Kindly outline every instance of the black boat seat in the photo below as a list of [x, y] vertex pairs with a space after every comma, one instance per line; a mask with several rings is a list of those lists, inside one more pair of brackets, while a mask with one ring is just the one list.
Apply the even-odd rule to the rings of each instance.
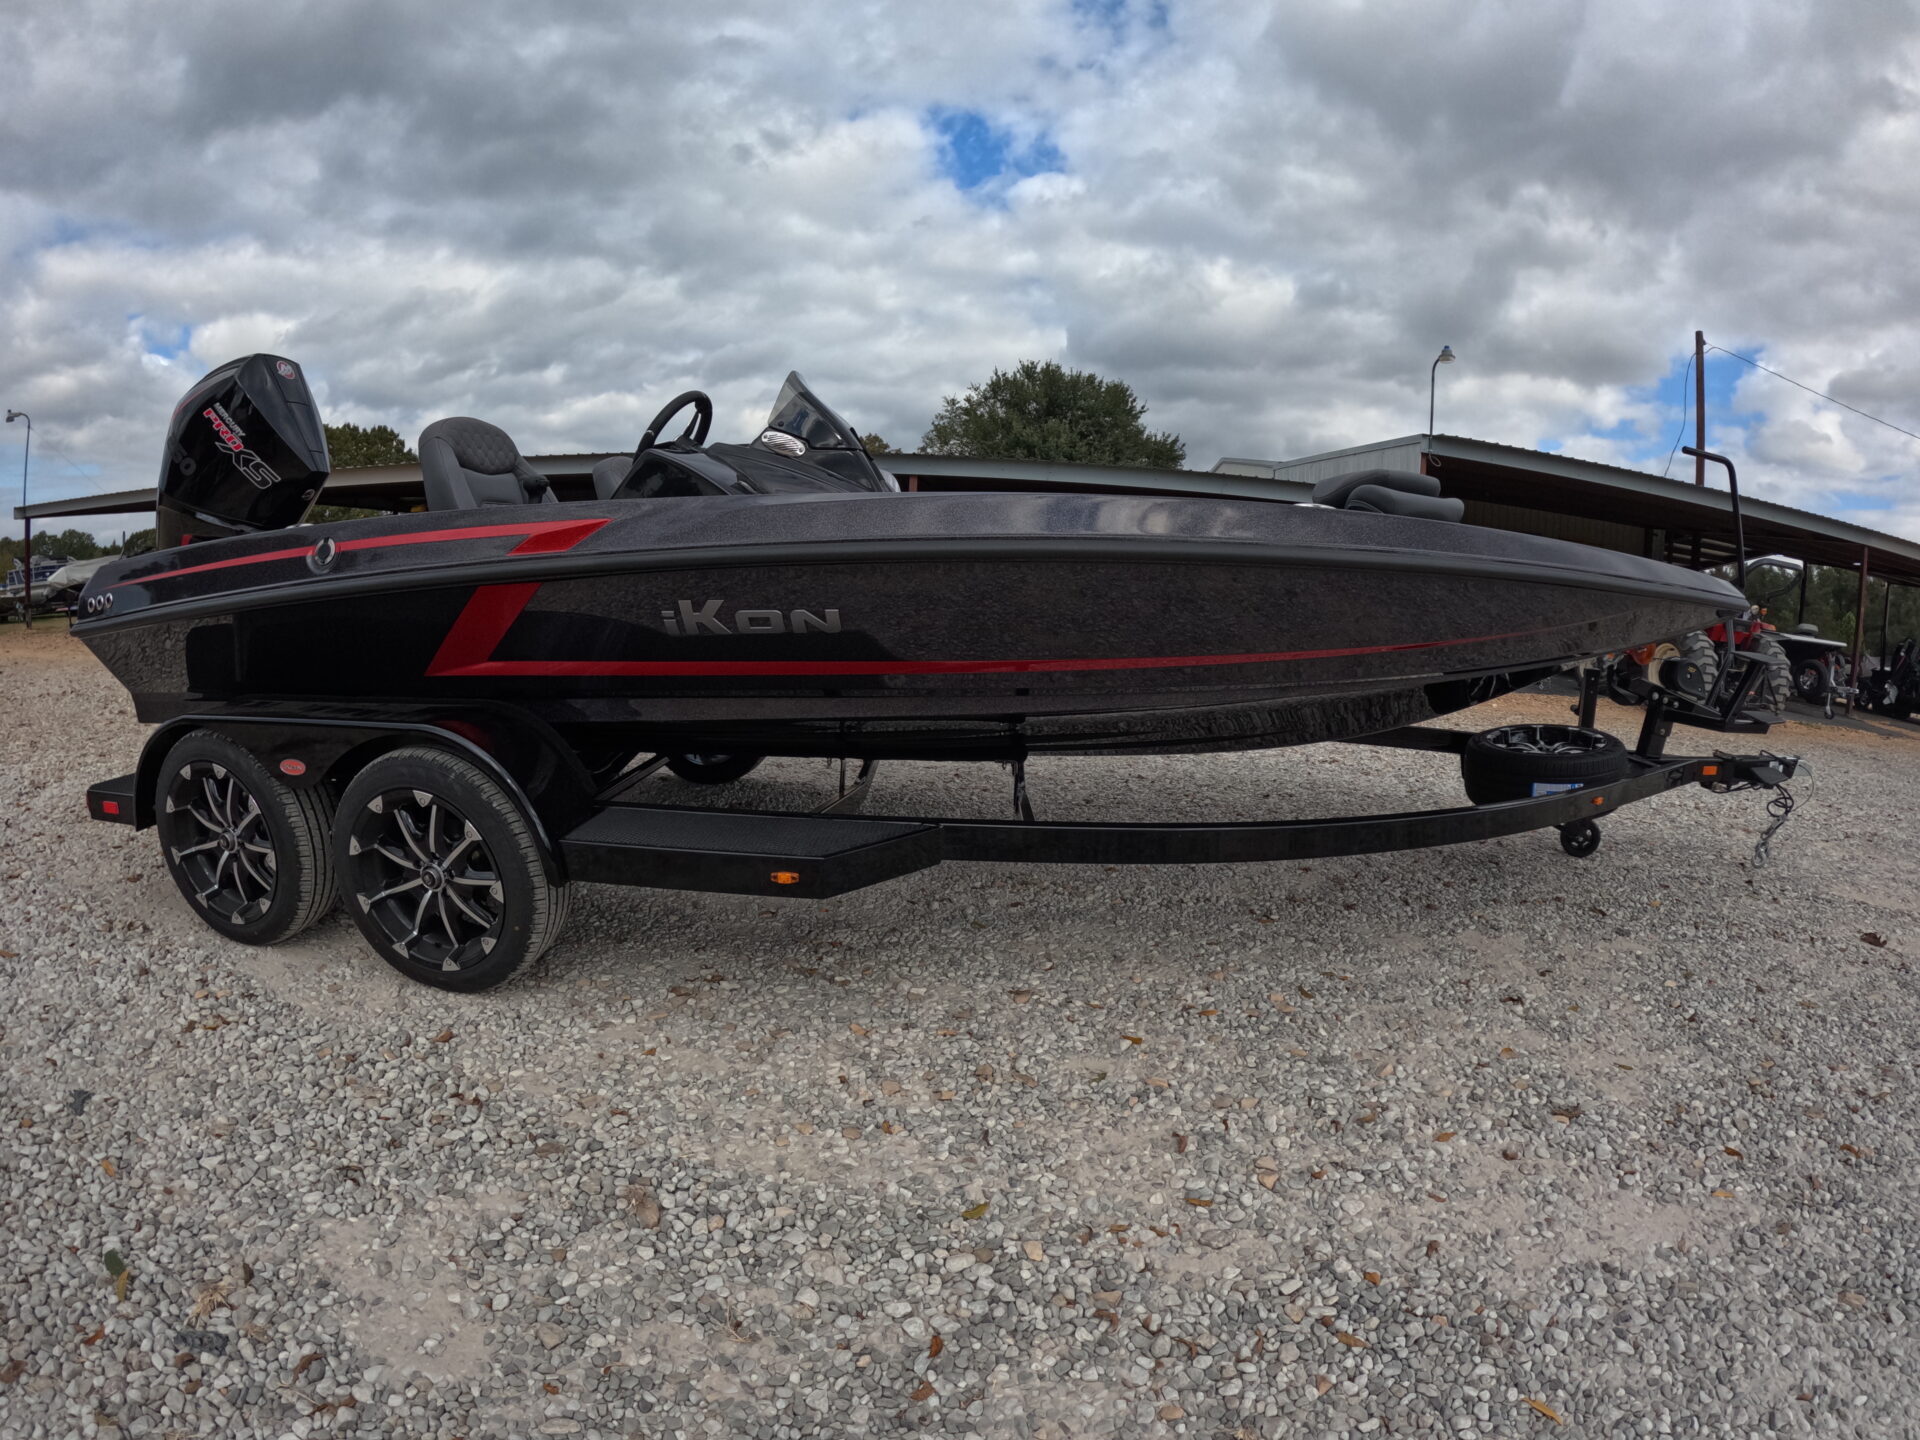
[[593, 493], [596, 500], [608, 500], [614, 498], [616, 492], [633, 467], [633, 457], [629, 455], [615, 455], [596, 463], [591, 473]]
[[489, 506], [558, 503], [548, 481], [526, 462], [509, 436], [496, 426], [468, 417], [452, 417], [433, 422], [420, 434], [419, 449], [428, 511], [464, 510]]
[[1440, 483], [1435, 477], [1405, 470], [1374, 469], [1330, 477], [1315, 486], [1312, 498], [1315, 503], [1345, 509], [1451, 522], [1460, 522], [1464, 512], [1464, 501], [1440, 496]]

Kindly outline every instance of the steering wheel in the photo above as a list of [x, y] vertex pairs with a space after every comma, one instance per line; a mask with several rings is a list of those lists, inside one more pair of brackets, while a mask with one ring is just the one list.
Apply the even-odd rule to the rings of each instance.
[[711, 400], [706, 393], [695, 390], [681, 393], [668, 402], [656, 415], [642, 436], [633, 455], [636, 465], [643, 453], [655, 445], [661, 432], [680, 410], [691, 405], [696, 413], [679, 439], [691, 439], [695, 445], [704, 445], [712, 422], [713, 408]]

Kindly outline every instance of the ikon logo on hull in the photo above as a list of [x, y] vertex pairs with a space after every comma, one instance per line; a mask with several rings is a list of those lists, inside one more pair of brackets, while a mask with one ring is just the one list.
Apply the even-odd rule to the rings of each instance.
[[663, 609], [660, 613], [667, 634], [674, 636], [719, 635], [764, 635], [818, 633], [841, 633], [840, 610], [831, 607], [819, 612], [802, 609], [790, 610], [740, 608], [724, 618], [721, 613], [724, 599], [712, 599], [697, 607], [688, 600], [677, 601], [677, 611]]

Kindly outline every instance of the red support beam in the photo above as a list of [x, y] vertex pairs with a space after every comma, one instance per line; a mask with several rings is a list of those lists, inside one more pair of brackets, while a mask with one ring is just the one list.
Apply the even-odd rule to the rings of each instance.
[[[1857, 599], [1852, 684], [1856, 693], [1861, 681], [1864, 656], [1865, 626], [1865, 615], [1869, 597], [1869, 581], [1870, 551], [1863, 546], [1859, 567], [1859, 582]], [[1854, 709], [1855, 699], [1851, 694], [1847, 701], [1847, 715], [1852, 716]]]

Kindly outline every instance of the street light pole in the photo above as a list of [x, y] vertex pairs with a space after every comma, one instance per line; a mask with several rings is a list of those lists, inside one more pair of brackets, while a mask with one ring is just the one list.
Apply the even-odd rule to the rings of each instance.
[[1438, 365], [1444, 363], [1453, 363], [1456, 358], [1449, 345], [1443, 345], [1441, 352], [1437, 355], [1430, 369], [1429, 425], [1427, 435], [1430, 450], [1434, 421], [1434, 399]]
[[[32, 624], [32, 573], [31, 518], [23, 514], [23, 618], [26, 626], [30, 631]], [[31, 433], [32, 425], [30, 416], [23, 412], [8, 410], [5, 419], [10, 424], [17, 419], [26, 421], [26, 440], [23, 453], [22, 490], [22, 506], [23, 512], [28, 504], [28, 465], [30, 457]]]

